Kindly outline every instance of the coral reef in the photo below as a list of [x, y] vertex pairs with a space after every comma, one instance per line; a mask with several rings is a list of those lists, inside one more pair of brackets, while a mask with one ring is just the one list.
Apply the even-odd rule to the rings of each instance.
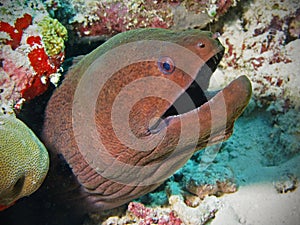
[[182, 220], [185, 225], [204, 224], [214, 217], [216, 212], [217, 212], [221, 205], [220, 206], [220, 201], [214, 196], [210, 196], [205, 198], [197, 207], [188, 207], [180, 196], [170, 196], [169, 200], [170, 206], [170, 208], [174, 210]]
[[[226, 13], [229, 8], [237, 3], [235, 0], [216, 0], [210, 1], [206, 0], [188, 1], [190, 0], [175, 1], [171, 0], [167, 1], [151, 1], [129, 0], [124, 1], [108, 0], [98, 1], [92, 0], [88, 1], [78, 0], [49, 0], [44, 2], [48, 11], [56, 16], [65, 25], [70, 27], [70, 30], [74, 30], [79, 37], [94, 37], [96, 36], [104, 38], [111, 36], [117, 33], [132, 29], [148, 27], [155, 27], [177, 29], [196, 27], [204, 27], [210, 22]], [[65, 20], [66, 14], [69, 19]]]
[[239, 6], [238, 13], [233, 12], [226, 18], [232, 22], [225, 23], [222, 29], [222, 34], [220, 38], [227, 50], [222, 62], [219, 73], [215, 73], [215, 79], [224, 85], [233, 78], [245, 73], [252, 80], [254, 97], [257, 104], [261, 105], [268, 105], [276, 102], [280, 102], [281, 108], [286, 108], [300, 105], [299, 97], [299, 75], [300, 71], [299, 52], [300, 48], [299, 39], [293, 40], [298, 37], [299, 23], [299, 6], [298, 1], [286, 1], [274, 0], [267, 2], [262, 2], [258, 0]]
[[169, 212], [164, 215], [164, 214], [161, 213], [164, 211], [160, 211], [150, 208], [146, 208], [143, 204], [135, 202], [131, 202], [128, 206], [128, 211], [134, 215], [136, 217], [142, 220], [138, 223], [141, 225], [146, 224], [151, 224], [170, 225], [178, 225], [182, 224], [182, 221], [177, 217], [175, 215], [174, 211]]
[[1, 176], [0, 185], [0, 210], [1, 210], [9, 206], [22, 197], [30, 195], [38, 189], [42, 183], [48, 171], [49, 163], [48, 152], [44, 146], [30, 129], [25, 124], [15, 117], [15, 115], [4, 108], [6, 107], [1, 104], [0, 119], [0, 144], [1, 148], [0, 155], [0, 178]]
[[169, 199], [169, 207], [147, 207], [141, 203], [135, 202], [129, 202], [128, 209], [125, 215], [117, 217], [117, 216], [110, 217], [100, 224], [106, 225], [113, 224], [123, 225], [128, 224], [133, 224], [146, 225], [150, 224], [169, 225], [179, 225], [183, 224], [185, 225], [204, 224], [208, 221], [215, 216], [215, 214], [221, 206], [219, 200], [215, 196], [207, 197], [196, 207], [188, 207], [184, 202], [183, 197], [176, 195], [172, 195]]
[[[237, 185], [234, 181], [234, 176], [232, 170], [220, 165], [216, 164], [212, 164], [203, 170], [199, 167], [199, 163], [191, 160], [184, 168], [182, 172], [183, 178], [184, 183], [185, 181], [186, 188], [188, 191], [200, 197], [200, 199], [204, 199], [205, 196], [212, 195], [220, 196], [225, 193], [232, 193], [237, 191]], [[191, 168], [189, 167], [194, 167], [193, 174], [190, 173]], [[189, 163], [194, 163], [194, 166], [189, 166]]]
[[60, 75], [60, 67], [64, 59], [64, 41], [67, 37], [66, 29], [56, 20], [51, 19], [42, 4], [37, 1], [21, 1], [16, 4], [12, 1], [6, 1], [0, 8], [2, 12], [0, 19], [0, 55], [1, 65], [0, 72], [1, 76], [0, 81], [0, 100], [8, 102], [16, 109], [19, 109], [24, 101], [32, 99], [46, 91], [50, 83], [56, 84]]
[[14, 26], [10, 25], [8, 22], [0, 21], [0, 31], [4, 32], [8, 34], [10, 39], [7, 39], [4, 43], [11, 46], [13, 48], [11, 49], [16, 49], [20, 44], [23, 33], [23, 30], [27, 28], [32, 22], [32, 17], [27, 13], [25, 13], [22, 17], [18, 18], [17, 19], [14, 24]]

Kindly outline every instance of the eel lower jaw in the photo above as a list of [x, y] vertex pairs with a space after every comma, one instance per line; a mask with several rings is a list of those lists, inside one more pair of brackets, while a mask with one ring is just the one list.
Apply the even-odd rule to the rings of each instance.
[[[182, 120], [183, 121], [188, 121], [189, 126], [193, 126], [198, 123], [202, 130], [209, 129], [212, 135], [213, 131], [216, 135], [215, 142], [218, 142], [222, 139], [227, 139], [232, 132], [234, 122], [241, 114], [247, 105], [251, 97], [252, 91], [251, 83], [246, 76], [241, 76], [229, 83], [224, 89], [214, 92], [205, 92], [207, 99], [207, 101], [200, 105], [200, 106], [186, 112], [178, 114], [170, 115], [160, 118], [160, 119], [156, 126], [151, 128], [150, 131], [153, 134], [159, 133], [161, 131], [166, 128], [177, 126], [180, 130]], [[196, 114], [198, 117], [198, 121], [194, 121]], [[222, 135], [218, 135], [218, 133], [222, 133]]]

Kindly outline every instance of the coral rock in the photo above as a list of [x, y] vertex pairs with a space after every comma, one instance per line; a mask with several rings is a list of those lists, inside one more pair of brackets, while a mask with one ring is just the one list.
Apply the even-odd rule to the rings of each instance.
[[268, 1], [254, 0], [248, 5], [241, 2], [239, 10], [241, 11], [241, 18], [231, 13], [228, 21], [222, 21], [224, 24], [220, 39], [227, 49], [222, 61], [219, 73], [215, 73], [215, 79], [220, 82], [220, 86], [224, 85], [234, 78], [242, 74], [246, 74], [251, 79], [253, 87], [253, 95], [258, 106], [267, 106], [277, 101], [282, 102], [284, 107], [285, 101], [290, 101], [292, 106], [299, 106], [299, 72], [299, 39], [293, 39], [298, 37], [299, 33], [299, 1], [294, 0], [288, 1], [274, 0]]
[[300, 7], [296, 12], [295, 18], [292, 19], [289, 25], [289, 32], [292, 37], [296, 38], [300, 38]]
[[171, 196], [169, 199], [170, 206], [178, 215], [182, 220], [185, 225], [192, 225], [197, 224], [201, 225], [204, 224], [212, 218], [214, 218], [215, 214], [221, 206], [220, 201], [214, 196], [207, 197], [202, 201], [200, 205], [194, 208], [190, 207], [188, 207], [180, 196]]
[[[184, 1], [175, 1], [171, 0], [165, 1], [158, 0], [154, 1], [128, 0], [124, 1], [108, 0], [97, 1], [93, 0], [89, 1], [77, 0], [72, 1], [68, 0], [57, 0], [47, 4], [48, 11], [55, 14], [59, 20], [64, 21], [67, 14], [69, 18], [65, 25], [71, 26], [71, 30], [75, 31], [75, 36], [83, 37], [99, 37], [104, 39], [117, 33], [133, 29], [149, 27], [180, 29], [199, 27], [204, 27], [213, 20], [218, 18], [225, 13], [232, 6], [236, 5], [236, 0], [196, 1], [182, 0]], [[89, 41], [94, 40], [90, 38]]]
[[13, 4], [13, 2], [7, 1], [1, 5], [0, 9], [4, 12], [0, 17], [0, 54], [1, 66], [0, 71], [1, 75], [0, 82], [0, 100], [8, 102], [13, 105], [15, 109], [20, 109], [22, 103], [44, 93], [47, 89], [51, 81], [56, 80], [50, 78], [59, 73], [61, 64], [64, 60], [64, 41], [67, 37], [66, 29], [56, 20], [51, 19], [41, 2], [37, 1], [35, 5], [26, 5], [25, 3]]
[[293, 191], [297, 188], [298, 184], [297, 176], [294, 176], [296, 175], [289, 173], [285, 173], [287, 174], [283, 174], [278, 181], [274, 182], [275, 189], [276, 189], [278, 193], [286, 193], [292, 191]]
[[182, 223], [181, 219], [176, 216], [175, 215], [174, 211], [169, 212], [168, 214], [164, 213], [161, 213], [164, 211], [159, 212], [159, 210], [145, 207], [143, 204], [135, 202], [131, 202], [128, 207], [128, 211], [130, 212], [139, 219], [141, 219], [139, 223], [139, 225], [155, 224], [164, 225], [181, 225]]

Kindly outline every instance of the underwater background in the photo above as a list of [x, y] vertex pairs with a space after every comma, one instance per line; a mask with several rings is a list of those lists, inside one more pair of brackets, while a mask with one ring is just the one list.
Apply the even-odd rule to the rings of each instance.
[[[300, 8], [298, 0], [242, 0], [150, 1], [128, 0], [121, 2], [110, 0], [104, 1], [84, 0], [9, 1], [5, 0], [0, 5], [0, 57], [1, 61], [0, 82], [0, 96], [1, 110], [0, 117], [13, 116], [13, 120], [21, 120], [39, 137], [42, 127], [43, 115], [47, 102], [55, 88], [60, 85], [68, 68], [77, 61], [76, 57], [90, 52], [115, 34], [136, 28], [155, 27], [178, 30], [183, 29], [203, 29], [219, 33], [219, 39], [225, 48], [225, 54], [211, 80], [209, 89], [216, 90], [225, 86], [231, 81], [241, 75], [247, 75], [252, 83], [253, 95], [246, 109], [236, 122], [232, 136], [224, 142], [195, 153], [187, 163], [157, 189], [121, 207], [107, 212], [91, 214], [83, 221], [84, 225], [101, 224], [213, 224], [299, 224], [300, 218], [299, 208], [300, 204], [299, 182], [300, 176], [300, 117], [299, 113], [300, 101]], [[15, 220], [22, 221], [26, 217], [38, 217], [38, 210], [28, 213], [26, 207], [30, 205], [38, 187], [29, 187], [31, 196], [26, 192], [15, 204], [0, 212], [0, 224], [10, 225]], [[46, 158], [41, 157], [35, 160], [44, 163], [42, 168], [47, 168]], [[1, 147], [6, 139], [1, 137]], [[0, 188], [0, 200], [4, 195]], [[37, 182], [42, 182], [45, 174]], [[11, 151], [17, 151], [13, 145]], [[21, 132], [20, 139], [25, 139]]]

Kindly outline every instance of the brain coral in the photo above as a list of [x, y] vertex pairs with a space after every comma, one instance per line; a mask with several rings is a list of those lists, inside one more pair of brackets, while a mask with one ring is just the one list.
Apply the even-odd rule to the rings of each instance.
[[20, 198], [31, 194], [39, 188], [47, 173], [49, 166], [49, 160], [47, 150], [31, 130], [22, 122], [13, 115], [0, 112], [0, 178], [1, 176], [0, 185], [0, 208], [3, 207], [8, 206]]

